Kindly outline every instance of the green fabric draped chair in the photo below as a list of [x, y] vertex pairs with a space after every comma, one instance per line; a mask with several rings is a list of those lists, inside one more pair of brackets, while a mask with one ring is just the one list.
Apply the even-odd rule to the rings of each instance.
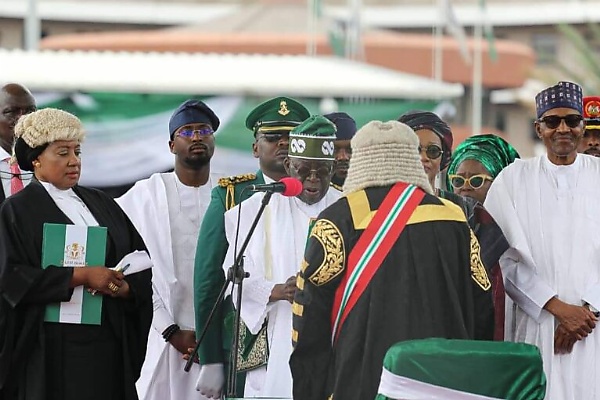
[[537, 347], [522, 343], [460, 340], [454, 340], [433, 338], [400, 342], [392, 346], [385, 355], [381, 381], [376, 400], [390, 400], [394, 399], [409, 400], [480, 400], [488, 399], [531, 400], [543, 400], [546, 390], [546, 379], [543, 371], [541, 355]]

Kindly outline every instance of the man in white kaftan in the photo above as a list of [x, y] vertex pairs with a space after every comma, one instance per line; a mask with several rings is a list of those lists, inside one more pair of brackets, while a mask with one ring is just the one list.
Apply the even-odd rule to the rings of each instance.
[[185, 358], [189, 348], [195, 346], [195, 319], [193, 303], [193, 271], [198, 232], [207, 207], [210, 201], [210, 194], [218, 179], [217, 175], [210, 172], [210, 163], [214, 150], [214, 131], [218, 128], [219, 122], [216, 116], [204, 103], [189, 99], [174, 112], [169, 125], [171, 137], [170, 149], [176, 156], [175, 171], [170, 173], [158, 173], [145, 180], [140, 181], [117, 201], [135, 225], [145, 242], [154, 264], [152, 284], [153, 289], [154, 316], [148, 340], [147, 353], [140, 377], [136, 384], [140, 400], [206, 399], [194, 388], [201, 367], [195, 363], [189, 373], [184, 372]]
[[[243, 283], [241, 318], [253, 334], [258, 333], [266, 318], [269, 356], [267, 365], [248, 372], [244, 391], [245, 397], [269, 397], [292, 398], [292, 378], [288, 362], [292, 351], [292, 311], [292, 304], [295, 287], [295, 276], [299, 272], [311, 224], [321, 211], [334, 203], [341, 196], [337, 190], [328, 190], [333, 169], [333, 142], [335, 138], [335, 126], [323, 116], [313, 116], [291, 131], [289, 154], [286, 165], [289, 175], [302, 181], [304, 191], [296, 197], [285, 197], [274, 193], [257, 226], [244, 255], [244, 268], [250, 275]], [[236, 248], [240, 248], [261, 205], [264, 194], [257, 194], [242, 203], [239, 234]], [[223, 267], [226, 271], [234, 262], [237, 217], [241, 210], [239, 205], [225, 213], [225, 226], [227, 238], [230, 245]], [[294, 146], [298, 141], [303, 139], [305, 146]]]
[[546, 400], [576, 400], [600, 398], [600, 333], [594, 329], [597, 319], [593, 314], [594, 309], [600, 308], [600, 236], [595, 211], [600, 194], [600, 160], [591, 156], [577, 154], [577, 146], [583, 131], [581, 112], [581, 89], [573, 83], [561, 82], [536, 96], [537, 113], [536, 130], [546, 146], [548, 154], [527, 160], [517, 160], [498, 175], [492, 184], [485, 203], [486, 208], [502, 229], [511, 247], [500, 260], [505, 282], [506, 291], [515, 304], [507, 308], [506, 328], [506, 340], [531, 343], [539, 347], [543, 357], [548, 384]]

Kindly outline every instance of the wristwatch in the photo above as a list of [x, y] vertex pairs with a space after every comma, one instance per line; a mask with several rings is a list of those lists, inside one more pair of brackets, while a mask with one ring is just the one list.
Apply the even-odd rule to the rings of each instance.
[[585, 305], [596, 317], [600, 317], [600, 311], [594, 307], [590, 304], [589, 303], [585, 303]]

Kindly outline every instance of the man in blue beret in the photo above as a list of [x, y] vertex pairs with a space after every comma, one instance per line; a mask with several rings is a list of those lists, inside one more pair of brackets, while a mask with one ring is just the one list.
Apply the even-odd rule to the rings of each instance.
[[184, 370], [185, 362], [184, 357], [196, 344], [193, 296], [193, 279], [194, 257], [199, 229], [210, 200], [211, 189], [217, 185], [218, 177], [211, 173], [210, 162], [214, 152], [214, 133], [219, 127], [219, 119], [208, 105], [198, 100], [187, 100], [176, 109], [169, 121], [169, 149], [175, 156], [174, 172], [153, 174], [150, 178], [138, 182], [117, 201], [127, 214], [143, 238], [153, 261], [154, 315], [148, 341], [146, 358], [137, 385], [140, 400], [205, 399], [194, 388], [200, 371], [200, 366], [196, 363], [188, 374]]
[[577, 150], [585, 129], [581, 86], [571, 82], [559, 82], [537, 94], [535, 131], [546, 147], [547, 154], [533, 158], [517, 160], [501, 171], [492, 183], [484, 204], [504, 233], [510, 247], [500, 260], [506, 292], [515, 303], [507, 308], [505, 327], [513, 328], [506, 332], [505, 340], [530, 343], [539, 347], [548, 381], [547, 400], [569, 400], [597, 398], [600, 391], [600, 334], [594, 329], [598, 321], [597, 312], [600, 307], [600, 242], [595, 207], [600, 197], [600, 159], [579, 154]]
[[[289, 132], [310, 116], [308, 110], [296, 100], [286, 97], [275, 97], [260, 104], [249, 113], [246, 120], [246, 127], [254, 136], [255, 140], [252, 147], [254, 157], [258, 159], [260, 169], [255, 173], [244, 174], [220, 179], [216, 188], [212, 191], [211, 200], [199, 233], [194, 272], [194, 298], [196, 317], [196, 330], [199, 337], [225, 280], [222, 267], [228, 248], [224, 217], [225, 212], [250, 197], [253, 193], [243, 189], [251, 184], [271, 183], [287, 176], [283, 161], [288, 157]], [[197, 387], [201, 393], [217, 400], [222, 393], [230, 356], [229, 351], [232, 338], [232, 319], [233, 307], [229, 296], [218, 309], [199, 348], [198, 354], [202, 368]], [[262, 330], [257, 336], [244, 329], [243, 340], [240, 347], [238, 368], [236, 397], [242, 397], [245, 384], [245, 372], [264, 366], [267, 361], [266, 330]]]
[[337, 129], [336, 133], [335, 148], [334, 156], [335, 156], [334, 172], [331, 181], [331, 186], [340, 191], [341, 192], [348, 172], [349, 164], [352, 154], [352, 149], [350, 143], [357, 130], [356, 122], [351, 116], [344, 112], [335, 112], [329, 114], [323, 115], [332, 122], [333, 122]]

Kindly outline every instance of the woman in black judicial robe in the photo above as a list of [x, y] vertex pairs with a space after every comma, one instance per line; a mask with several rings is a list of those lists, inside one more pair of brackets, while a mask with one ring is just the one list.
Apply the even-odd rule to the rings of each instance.
[[[77, 186], [80, 167], [79, 144], [84, 134], [78, 118], [59, 110], [44, 109], [22, 117], [15, 129], [18, 138], [15, 147], [18, 162], [22, 169], [33, 169], [36, 178], [21, 191], [5, 200], [0, 211], [0, 399], [39, 400], [100, 399], [133, 400], [138, 399], [135, 386], [145, 355], [147, 338], [152, 316], [151, 269], [127, 275], [111, 270], [124, 256], [136, 250], [145, 250], [144, 243], [130, 221], [113, 200], [100, 191]], [[78, 198], [82, 200], [98, 223], [108, 230], [105, 266], [80, 268], [48, 266], [45, 270], [41, 268], [43, 223], [69, 224], [73, 223], [57, 205], [40, 181], [46, 182], [61, 190], [71, 187]], [[101, 325], [83, 325], [43, 322], [46, 304], [70, 300], [74, 287], [82, 285], [103, 297]]]

